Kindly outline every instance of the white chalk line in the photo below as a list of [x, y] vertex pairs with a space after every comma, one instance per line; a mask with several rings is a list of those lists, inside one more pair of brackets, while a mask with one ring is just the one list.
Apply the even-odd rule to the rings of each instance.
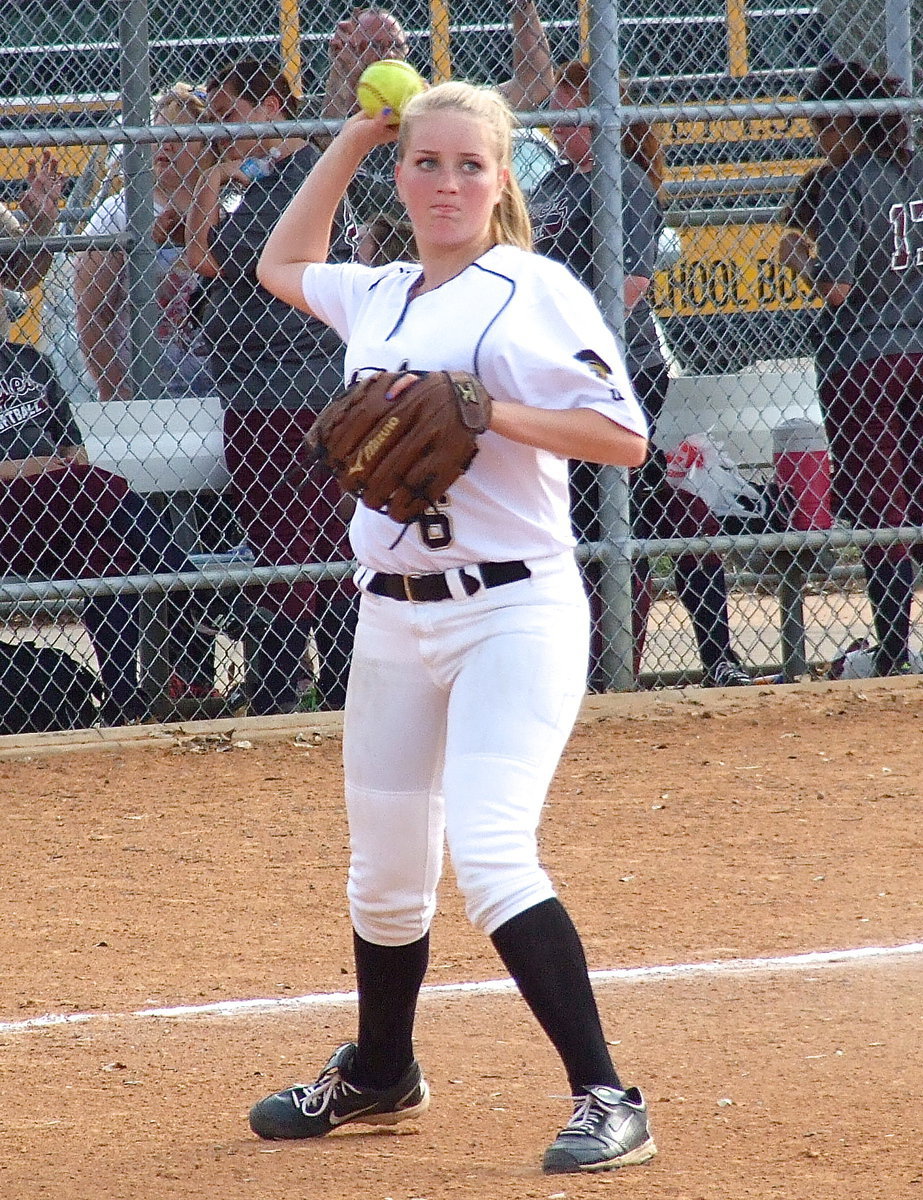
[[[644, 982], [749, 973], [810, 970], [863, 961], [889, 960], [923, 954], [923, 942], [895, 946], [876, 946], [758, 958], [745, 958], [591, 971], [593, 984]], [[48, 1014], [19, 1021], [0, 1022], [0, 1035], [21, 1033], [63, 1026], [130, 1019], [175, 1019], [201, 1017], [226, 1017], [273, 1014], [306, 1009], [347, 1006], [357, 1003], [356, 991], [333, 993], [317, 993], [294, 997], [219, 1001], [206, 1004], [141, 1009], [122, 1013], [87, 1012], [68, 1014]], [[511, 979], [423, 986], [421, 998], [506, 993], [516, 990]]]

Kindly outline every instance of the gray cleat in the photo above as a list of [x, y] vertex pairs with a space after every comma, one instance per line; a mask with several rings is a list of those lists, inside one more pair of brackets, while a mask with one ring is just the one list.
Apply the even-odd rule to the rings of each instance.
[[606, 1086], [597, 1086], [589, 1089], [586, 1095], [576, 1099], [573, 1117], [545, 1153], [542, 1166], [546, 1174], [602, 1171], [646, 1162], [656, 1154], [656, 1148], [648, 1122], [646, 1104], [639, 1090], [633, 1087], [624, 1091]]
[[389, 1125], [424, 1114], [430, 1105], [429, 1089], [415, 1060], [397, 1083], [382, 1091], [351, 1084], [347, 1077], [356, 1053], [355, 1043], [347, 1043], [336, 1050], [315, 1082], [307, 1085], [297, 1085], [266, 1097], [256, 1103], [250, 1111], [249, 1122], [253, 1132], [264, 1139], [295, 1139], [319, 1137], [342, 1125], [352, 1122]]

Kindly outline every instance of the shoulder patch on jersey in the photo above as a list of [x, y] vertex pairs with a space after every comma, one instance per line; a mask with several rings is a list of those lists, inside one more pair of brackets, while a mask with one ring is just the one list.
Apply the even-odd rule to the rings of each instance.
[[584, 349], [577, 352], [574, 356], [576, 360], [585, 364], [601, 379], [606, 380], [611, 374], [611, 368], [595, 351], [588, 349]]

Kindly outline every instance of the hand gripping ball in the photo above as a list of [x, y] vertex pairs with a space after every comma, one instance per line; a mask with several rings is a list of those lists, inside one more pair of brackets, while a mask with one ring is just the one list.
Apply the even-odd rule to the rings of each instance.
[[356, 96], [361, 109], [369, 116], [375, 116], [385, 108], [390, 108], [394, 114], [388, 124], [399, 124], [401, 115], [407, 102], [426, 87], [425, 81], [413, 67], [404, 61], [387, 59], [372, 63], [362, 74], [358, 82]]

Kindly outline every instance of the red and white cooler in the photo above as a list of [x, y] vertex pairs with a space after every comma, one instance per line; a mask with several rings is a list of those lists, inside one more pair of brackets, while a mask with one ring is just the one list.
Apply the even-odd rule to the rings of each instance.
[[775, 476], [790, 528], [805, 531], [831, 528], [832, 524], [830, 462], [826, 438], [822, 428], [807, 418], [793, 418], [783, 422], [773, 430], [773, 453]]

